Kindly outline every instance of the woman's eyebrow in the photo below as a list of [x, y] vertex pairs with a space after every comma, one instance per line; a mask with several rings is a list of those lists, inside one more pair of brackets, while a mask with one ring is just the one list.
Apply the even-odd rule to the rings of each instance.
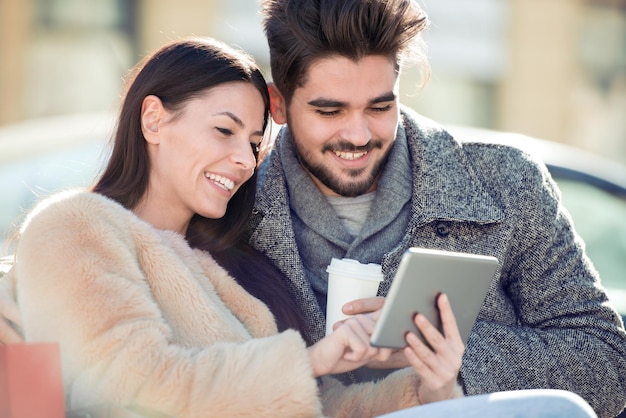
[[[244, 123], [241, 119], [231, 112], [227, 111], [223, 112], [220, 112], [213, 115], [215, 116], [219, 115], [223, 115], [226, 116], [232, 119], [238, 126], [242, 128], [246, 126], [245, 125]], [[256, 131], [251, 134], [254, 136], [263, 136], [264, 134], [262, 130], [258, 131]]]
[[213, 115], [213, 116], [222, 115], [226, 116], [232, 119], [238, 126], [243, 127], [244, 125], [243, 121], [238, 117], [234, 114], [228, 111], [223, 111], [225, 112], [220, 112]]

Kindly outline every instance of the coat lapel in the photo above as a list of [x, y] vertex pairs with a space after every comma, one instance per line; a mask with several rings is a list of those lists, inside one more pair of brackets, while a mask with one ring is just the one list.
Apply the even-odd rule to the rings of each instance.
[[255, 206], [249, 224], [249, 241], [252, 246], [270, 258], [274, 264], [285, 276], [290, 294], [302, 310], [310, 326], [306, 333], [309, 340], [317, 340], [325, 335], [325, 318], [318, 304], [315, 296], [306, 276], [293, 231], [287, 187], [283, 175], [283, 168], [276, 152], [272, 152], [266, 161], [268, 177], [272, 180], [263, 182], [264, 175], [260, 176], [260, 183]]
[[[403, 119], [412, 160], [413, 186], [413, 199], [412, 203], [413, 219], [417, 226], [437, 220], [465, 221], [486, 224], [504, 220], [504, 213], [485, 188], [472, 170], [472, 166], [460, 143], [438, 125], [408, 109], [403, 108]], [[493, 172], [497, 176], [497, 166]]]

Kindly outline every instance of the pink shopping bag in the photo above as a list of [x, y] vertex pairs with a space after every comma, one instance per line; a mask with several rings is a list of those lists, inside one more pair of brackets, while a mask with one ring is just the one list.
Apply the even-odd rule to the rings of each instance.
[[61, 371], [59, 345], [55, 343], [20, 343], [14, 344], [0, 345], [0, 418], [65, 418], [65, 406]]

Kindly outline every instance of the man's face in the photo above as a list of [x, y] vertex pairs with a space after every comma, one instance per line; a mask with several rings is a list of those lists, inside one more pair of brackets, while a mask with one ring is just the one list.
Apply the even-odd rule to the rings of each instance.
[[395, 138], [399, 119], [398, 92], [398, 76], [393, 63], [386, 56], [366, 56], [357, 62], [338, 56], [320, 59], [313, 62], [305, 78], [305, 84], [295, 90], [291, 102], [284, 115], [294, 140], [301, 164], [309, 173], [320, 190], [326, 195], [357, 196], [376, 189], [377, 182]]

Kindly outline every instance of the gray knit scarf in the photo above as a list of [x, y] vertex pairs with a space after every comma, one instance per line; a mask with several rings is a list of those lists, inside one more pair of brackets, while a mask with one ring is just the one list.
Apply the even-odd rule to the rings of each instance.
[[387, 163], [379, 180], [376, 198], [371, 206], [370, 213], [359, 235], [354, 238], [349, 234], [335, 212], [298, 161], [290, 132], [286, 132], [279, 142], [277, 148], [283, 165], [289, 193], [293, 226], [298, 247], [307, 277], [315, 293], [321, 308], [325, 313], [327, 286], [327, 277], [326, 268], [332, 258], [348, 258], [355, 259], [363, 263], [381, 263], [383, 255], [397, 246], [406, 234], [410, 214], [412, 183], [408, 147], [404, 129], [400, 126]]

